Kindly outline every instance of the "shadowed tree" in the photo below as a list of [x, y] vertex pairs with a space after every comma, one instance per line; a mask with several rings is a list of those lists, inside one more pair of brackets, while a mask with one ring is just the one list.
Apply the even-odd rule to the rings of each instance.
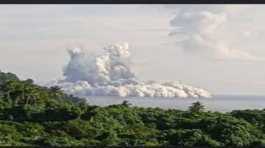
[[192, 112], [203, 112], [205, 109], [204, 105], [203, 105], [198, 101], [196, 102], [195, 102], [189, 107], [189, 111]]
[[132, 105], [129, 101], [125, 100], [120, 104], [128, 107]]
[[55, 96], [52, 97], [56, 97], [59, 98], [64, 96], [64, 95], [60, 87], [58, 86], [54, 86], [50, 87], [50, 89], [51, 93]]

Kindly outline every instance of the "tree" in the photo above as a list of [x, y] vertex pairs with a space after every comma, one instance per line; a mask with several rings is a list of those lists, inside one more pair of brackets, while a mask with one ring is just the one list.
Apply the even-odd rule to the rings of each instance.
[[125, 100], [121, 103], [121, 105], [126, 106], [127, 106], [127, 107], [132, 105], [129, 101]]
[[5, 73], [0, 71], [0, 85], [4, 84], [9, 81], [12, 80], [19, 80], [19, 79], [15, 74], [11, 73]]
[[2, 78], [6, 80], [0, 86], [0, 146], [38, 146], [43, 147], [56, 146], [60, 147], [65, 146], [73, 147], [74, 146], [122, 146], [126, 147], [137, 146], [155, 146], [164, 147], [164, 146], [183, 147], [265, 147], [265, 110], [245, 110], [234, 111], [230, 113], [210, 112], [211, 111], [204, 112], [204, 106], [199, 102], [195, 102], [189, 107], [189, 111], [182, 111], [175, 109], [171, 109], [167, 110], [158, 108], [132, 107], [128, 101], [121, 102], [122, 104], [111, 105], [106, 107], [94, 106], [80, 101], [84, 99], [65, 94], [59, 87], [55, 87], [49, 88], [36, 85], [30, 80], [23, 81], [19, 80], [11, 80], [0, 72], [0, 83]]
[[204, 105], [203, 105], [198, 101], [196, 102], [195, 102], [189, 107], [189, 111], [192, 112], [198, 113], [199, 112], [203, 112], [205, 108]]

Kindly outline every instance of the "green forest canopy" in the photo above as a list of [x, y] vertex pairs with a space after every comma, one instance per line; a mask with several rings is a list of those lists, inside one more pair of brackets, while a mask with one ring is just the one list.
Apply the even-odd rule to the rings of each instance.
[[92, 145], [97, 146], [171, 146], [198, 147], [265, 147], [265, 110], [238, 110], [227, 113], [204, 111], [203, 105], [198, 102], [194, 103], [187, 111], [183, 111], [175, 109], [146, 108], [134, 107], [127, 102], [117, 105], [112, 105], [105, 107], [93, 106], [82, 102], [82, 99], [65, 94], [56, 86], [49, 88], [36, 85], [31, 79], [25, 80], [20, 80], [15, 74], [0, 72], [0, 145], [5, 146], [88, 146]]

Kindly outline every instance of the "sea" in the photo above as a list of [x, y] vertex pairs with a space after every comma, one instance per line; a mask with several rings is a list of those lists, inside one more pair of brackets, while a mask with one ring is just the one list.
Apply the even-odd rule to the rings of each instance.
[[198, 101], [202, 103], [205, 107], [205, 109], [210, 111], [229, 112], [233, 110], [256, 109], [265, 109], [265, 96], [261, 96], [239, 95], [215, 95], [211, 98], [159, 98], [137, 97], [132, 97], [126, 98], [110, 96], [95, 96], [87, 97], [87, 102], [91, 105], [106, 106], [116, 104], [120, 104], [125, 100], [129, 102], [132, 106], [144, 107], [148, 107], [157, 108], [155, 107], [166, 109], [170, 109], [187, 110], [189, 106], [193, 103]]

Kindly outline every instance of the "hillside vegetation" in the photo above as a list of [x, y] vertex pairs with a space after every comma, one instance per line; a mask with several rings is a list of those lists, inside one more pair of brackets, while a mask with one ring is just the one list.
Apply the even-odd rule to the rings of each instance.
[[265, 110], [250, 110], [234, 111], [230, 113], [224, 113], [204, 111], [203, 105], [198, 102], [193, 104], [188, 111], [183, 111], [175, 109], [167, 110], [156, 108], [147, 108], [133, 107], [127, 102], [117, 105], [102, 107], [88, 105], [78, 98], [65, 94], [56, 86], [48, 88], [35, 85], [31, 79], [25, 80], [20, 80], [15, 74], [0, 72], [0, 146], [88, 146], [92, 145], [101, 146], [169, 146], [198, 147], [265, 147]]

